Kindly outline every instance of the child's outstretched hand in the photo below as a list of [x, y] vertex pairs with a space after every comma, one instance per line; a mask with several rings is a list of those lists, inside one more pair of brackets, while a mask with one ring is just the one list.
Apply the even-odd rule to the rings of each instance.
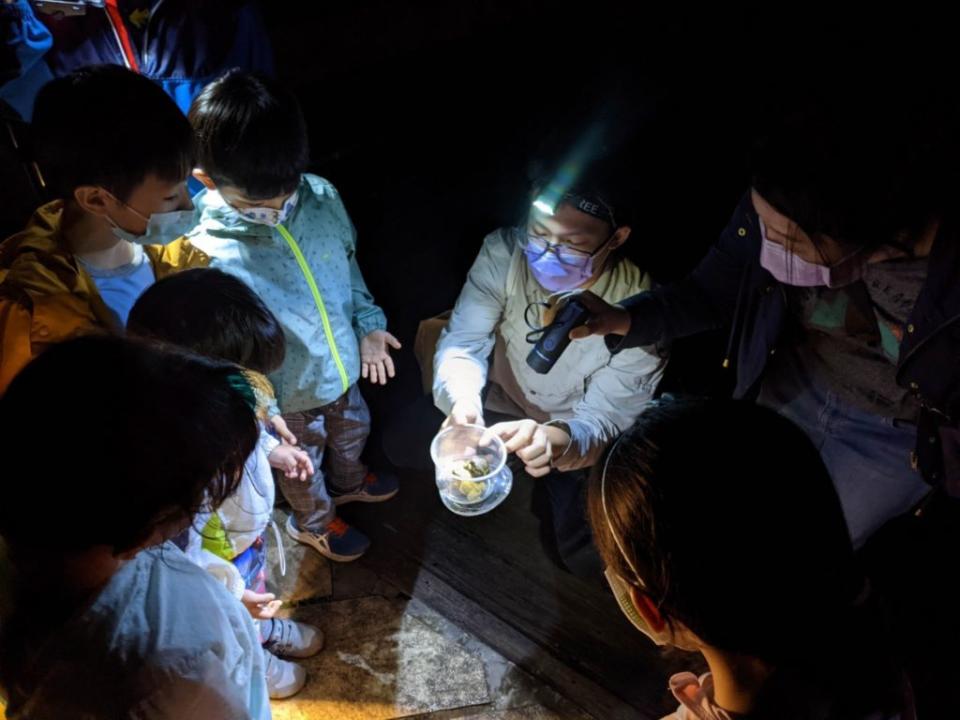
[[395, 367], [389, 352], [389, 347], [399, 350], [402, 344], [391, 334], [384, 330], [374, 330], [360, 340], [361, 370], [362, 377], [367, 378], [373, 383], [386, 384], [388, 379], [395, 377]]
[[297, 439], [289, 429], [283, 417], [279, 414], [271, 417], [269, 421], [275, 433], [280, 437], [281, 441], [289, 445], [297, 446]]
[[312, 462], [308, 454], [301, 449], [285, 444], [281, 444], [274, 449], [268, 457], [269, 462], [272, 467], [283, 471], [286, 477], [306, 481], [313, 477], [314, 469]]
[[245, 589], [241, 601], [251, 615], [255, 619], [269, 619], [273, 617], [282, 604], [282, 601], [276, 600], [274, 594], [270, 593], [257, 593], [253, 590]]

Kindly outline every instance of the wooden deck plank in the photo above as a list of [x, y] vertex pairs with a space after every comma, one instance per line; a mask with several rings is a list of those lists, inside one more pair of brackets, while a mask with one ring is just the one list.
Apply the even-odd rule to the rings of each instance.
[[580, 580], [555, 566], [541, 547], [537, 518], [530, 512], [531, 479], [519, 477], [509, 498], [497, 510], [478, 518], [462, 518], [448, 512], [439, 502], [432, 476], [407, 473], [403, 478], [403, 491], [393, 500], [380, 506], [344, 507], [345, 515], [372, 538], [375, 546], [362, 561], [405, 592], [435, 608], [539, 679], [552, 684], [595, 717], [660, 717], [671, 709], [666, 699], [666, 680], [670, 672], [679, 669], [627, 623], [606, 588]]

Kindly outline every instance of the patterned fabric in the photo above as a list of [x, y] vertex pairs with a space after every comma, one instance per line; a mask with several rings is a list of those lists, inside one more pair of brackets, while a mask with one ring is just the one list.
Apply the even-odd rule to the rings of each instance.
[[253, 289], [278, 318], [286, 336], [287, 350], [284, 366], [270, 376], [280, 406], [286, 412], [306, 411], [332, 403], [342, 396], [360, 377], [359, 339], [373, 331], [386, 328], [385, 314], [373, 301], [357, 264], [355, 230], [336, 189], [328, 181], [313, 175], [304, 175], [299, 190], [299, 202], [283, 227], [295, 240], [319, 292], [328, 323], [321, 316], [316, 299], [294, 251], [279, 228], [246, 222], [216, 191], [203, 191], [193, 200], [201, 214], [200, 225], [187, 237], [212, 258], [210, 265], [237, 277]]
[[275, 407], [276, 401], [273, 386], [265, 375], [249, 369], [244, 369], [243, 374], [253, 391], [255, 402], [255, 411], [259, 420], [266, 422], [269, 418], [271, 414], [271, 410]]
[[[185, 551], [189, 559], [212, 574], [238, 599], [245, 589], [251, 589], [244, 575], [235, 564], [238, 558], [260, 542], [271, 520], [275, 496], [274, 478], [269, 462], [269, 454], [279, 443], [261, 423], [260, 442], [245, 462], [242, 479], [235, 493], [216, 508], [210, 508], [196, 514], [189, 530]], [[246, 379], [238, 375], [238, 380], [246, 385]]]
[[[928, 260], [923, 258], [867, 264], [862, 280], [844, 288], [787, 288], [788, 305], [804, 329], [799, 355], [813, 377], [823, 380], [846, 401], [864, 410], [878, 415], [915, 421], [919, 413], [919, 403], [909, 389], [897, 384], [896, 367], [907, 322], [927, 275]], [[775, 362], [772, 374], [777, 374]]]
[[277, 481], [282, 493], [293, 509], [294, 520], [299, 529], [323, 534], [335, 514], [334, 505], [327, 491], [327, 483], [341, 494], [353, 492], [361, 486], [369, 470], [360, 458], [370, 431], [370, 413], [358, 387], [355, 383], [348, 392], [331, 404], [303, 412], [287, 413], [283, 416], [290, 430], [299, 440], [302, 448], [309, 454], [316, 470], [314, 477], [307, 483], [277, 474]]

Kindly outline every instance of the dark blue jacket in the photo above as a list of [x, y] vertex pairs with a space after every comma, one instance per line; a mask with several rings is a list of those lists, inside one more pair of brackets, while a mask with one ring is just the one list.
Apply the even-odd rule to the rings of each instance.
[[[703, 260], [685, 280], [641, 294], [622, 303], [632, 314], [631, 332], [624, 338], [609, 338], [611, 349], [650, 345], [721, 327], [730, 327], [726, 364], [736, 372], [735, 397], [755, 397], [769, 357], [800, 328], [788, 312], [785, 289], [759, 262], [761, 239], [757, 215], [748, 192], [741, 200], [728, 224]], [[932, 247], [928, 275], [907, 322], [896, 371], [897, 383], [913, 391], [922, 405], [914, 459], [926, 480], [935, 485], [943, 485], [951, 495], [960, 497], [960, 275], [960, 246], [956, 224], [945, 218]]]
[[30, 121], [35, 97], [41, 87], [53, 77], [43, 58], [52, 45], [52, 37], [48, 29], [35, 15], [27, 0], [18, 0], [12, 4], [0, 4], [0, 100], [8, 104], [25, 121]]
[[[58, 16], [37, 13], [26, 0], [19, 1], [5, 9], [4, 36], [0, 41], [8, 45], [37, 34], [38, 24], [47, 29], [52, 37], [52, 47], [35, 41], [28, 70], [32, 65], [37, 48], [44, 52], [43, 59], [54, 76], [61, 76], [83, 66], [94, 64], [116, 64], [128, 66], [160, 84], [185, 112], [200, 89], [227, 69], [235, 67], [273, 74], [272, 50], [257, 6], [252, 0], [154, 0], [150, 3], [135, 3], [130, 0], [105, 0], [104, 7], [88, 6], [85, 14]], [[20, 80], [15, 78], [7, 81], [14, 87]]]

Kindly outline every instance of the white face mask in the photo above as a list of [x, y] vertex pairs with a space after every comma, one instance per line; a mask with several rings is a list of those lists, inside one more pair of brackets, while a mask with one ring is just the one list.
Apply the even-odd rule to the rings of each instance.
[[117, 201], [148, 224], [143, 234], [138, 234], [125, 230], [111, 218], [107, 215], [107, 220], [111, 223], [114, 236], [121, 240], [144, 245], [153, 244], [166, 245], [191, 231], [195, 225], [195, 209], [154, 213], [147, 217], [129, 205], [117, 199]]
[[241, 209], [234, 208], [241, 217], [250, 222], [267, 226], [275, 227], [285, 222], [296, 207], [298, 200], [299, 191], [295, 191], [292, 195], [285, 200], [281, 209], [279, 210], [273, 208], [259, 207], [253, 207]]

